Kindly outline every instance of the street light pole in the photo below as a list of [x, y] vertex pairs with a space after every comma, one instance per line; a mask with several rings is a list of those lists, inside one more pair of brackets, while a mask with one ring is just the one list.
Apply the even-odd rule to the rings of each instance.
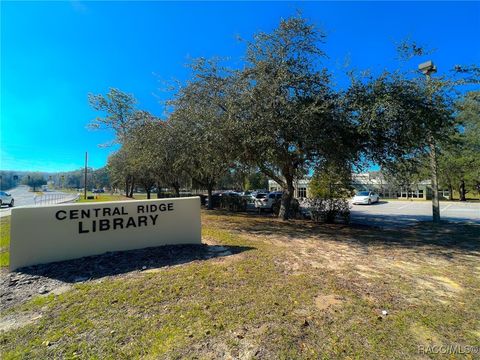
[[84, 198], [86, 201], [87, 197], [87, 168], [88, 154], [86, 151], [85, 156], [85, 161], [84, 178]]
[[438, 181], [438, 167], [435, 141], [431, 133], [429, 137], [430, 161], [431, 172], [432, 192], [432, 203], [433, 223], [440, 223], [440, 206], [439, 202]]
[[[433, 223], [440, 223], [440, 206], [439, 202], [438, 181], [438, 171], [437, 152], [435, 139], [433, 135], [432, 131], [429, 131], [428, 137], [429, 153], [431, 175], [432, 195], [432, 205]], [[436, 66], [434, 65], [432, 61], [428, 61], [419, 65], [419, 69], [426, 77], [426, 81], [427, 89], [431, 89], [431, 74], [435, 73], [437, 70]], [[430, 94], [432, 101], [433, 99], [433, 91]]]

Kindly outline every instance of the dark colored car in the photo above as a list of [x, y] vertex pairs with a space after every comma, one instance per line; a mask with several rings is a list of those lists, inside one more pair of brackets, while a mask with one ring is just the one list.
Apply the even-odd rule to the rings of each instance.
[[196, 196], [200, 197], [201, 205], [204, 206], [206, 205], [206, 203], [208, 196], [203, 194], [200, 194]]
[[[216, 193], [212, 194], [212, 202], [213, 208], [217, 208], [220, 206], [221, 202], [221, 196], [224, 194], [222, 193]], [[209, 203], [208, 195], [205, 200], [205, 206], [208, 207]]]

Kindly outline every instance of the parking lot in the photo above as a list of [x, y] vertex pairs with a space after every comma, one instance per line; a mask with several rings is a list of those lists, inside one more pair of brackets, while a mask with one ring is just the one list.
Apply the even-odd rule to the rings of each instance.
[[[400, 201], [394, 200], [390, 201], [382, 200], [380, 202], [370, 205], [351, 205], [351, 221], [355, 223], [369, 224], [382, 227], [410, 226], [420, 221], [432, 221], [432, 205], [431, 201]], [[480, 202], [451, 202], [448, 201], [440, 203], [441, 219], [452, 222], [461, 222], [475, 224], [480, 224]]]

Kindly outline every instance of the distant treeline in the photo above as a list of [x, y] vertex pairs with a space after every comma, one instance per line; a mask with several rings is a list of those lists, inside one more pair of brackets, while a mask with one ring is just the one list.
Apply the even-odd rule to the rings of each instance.
[[[64, 172], [39, 172], [17, 171], [10, 171], [0, 170], [0, 190], [7, 190], [22, 184], [29, 185], [29, 180], [36, 179], [40, 179], [44, 181], [44, 183], [51, 182], [52, 185], [57, 188], [84, 188], [84, 168], [72, 171]], [[87, 178], [87, 188], [98, 188], [109, 187], [109, 178], [105, 167], [94, 170], [91, 168], [88, 169]]]

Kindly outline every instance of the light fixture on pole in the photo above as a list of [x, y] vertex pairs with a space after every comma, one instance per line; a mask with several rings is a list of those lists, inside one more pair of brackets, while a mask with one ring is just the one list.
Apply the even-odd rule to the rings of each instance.
[[426, 61], [428, 62], [421, 63], [418, 67], [418, 68], [422, 73], [428, 77], [432, 74], [438, 71], [436, 67], [432, 61]]
[[88, 199], [87, 198], [87, 170], [88, 156], [88, 152], [85, 152], [85, 160], [84, 177], [84, 200]]

